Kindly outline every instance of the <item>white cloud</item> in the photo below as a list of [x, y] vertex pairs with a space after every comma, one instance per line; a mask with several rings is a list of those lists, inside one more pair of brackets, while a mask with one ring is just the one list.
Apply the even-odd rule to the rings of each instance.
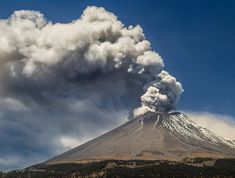
[[80, 145], [80, 143], [78, 139], [79, 138], [74, 138], [70, 136], [62, 136], [59, 138], [62, 145], [65, 149], [71, 149], [76, 147]]
[[235, 140], [235, 118], [232, 117], [227, 115], [223, 115], [206, 112], [186, 112], [190, 117], [190, 118], [203, 127], [204, 127], [217, 134], [227, 139], [230, 139]]

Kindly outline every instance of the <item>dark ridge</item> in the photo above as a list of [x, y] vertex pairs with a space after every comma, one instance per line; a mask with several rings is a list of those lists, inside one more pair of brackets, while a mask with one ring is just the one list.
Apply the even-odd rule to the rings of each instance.
[[199, 158], [192, 160], [179, 162], [167, 161], [157, 160], [159, 161], [135, 160], [130, 160], [126, 161], [118, 160], [108, 160], [99, 162], [87, 163], [71, 163], [63, 164], [47, 165], [43, 165], [40, 167], [30, 168], [23, 170], [12, 171], [7, 173], [0, 172], [0, 178], [67, 178], [90, 177], [96, 178], [101, 177], [114, 177], [137, 178], [141, 177], [156, 178], [161, 178], [166, 177], [173, 178], [196, 178], [229, 177], [233, 178], [235, 174], [234, 164], [235, 160], [234, 159], [230, 159], [214, 160], [206, 158]]

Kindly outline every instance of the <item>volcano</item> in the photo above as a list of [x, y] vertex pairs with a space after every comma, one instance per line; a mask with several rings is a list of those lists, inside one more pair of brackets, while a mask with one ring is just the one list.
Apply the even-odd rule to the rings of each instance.
[[204, 157], [217, 158], [235, 158], [235, 145], [233, 141], [227, 140], [212, 132], [200, 126], [191, 120], [184, 114], [179, 112], [165, 113], [148, 112], [133, 119], [121, 126], [84, 144], [51, 159], [45, 163], [49, 164], [68, 163], [85, 162], [107, 160], [131, 160], [135, 159], [144, 160], [168, 160], [179, 161], [188, 158]]

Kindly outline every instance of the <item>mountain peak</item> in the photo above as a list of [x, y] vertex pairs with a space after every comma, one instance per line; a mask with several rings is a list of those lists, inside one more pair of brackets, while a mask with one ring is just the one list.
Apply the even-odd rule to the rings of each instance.
[[187, 157], [211, 157], [216, 158], [235, 157], [235, 144], [198, 125], [184, 114], [179, 112], [166, 113], [148, 112], [133, 119], [121, 126], [80, 146], [62, 154], [48, 161], [49, 164], [69, 162], [80, 162], [93, 160], [118, 159], [126, 160], [131, 159], [141, 159], [154, 160], [158, 159], [169, 160], [181, 160]]
[[172, 118], [180, 116], [183, 113], [177, 112], [168, 113], [156, 112], [148, 112], [146, 113], [135, 118], [135, 119], [139, 119], [139, 122], [144, 125], [150, 125], [148, 124], [152, 125], [151, 124], [155, 126], [161, 126], [168, 118]]

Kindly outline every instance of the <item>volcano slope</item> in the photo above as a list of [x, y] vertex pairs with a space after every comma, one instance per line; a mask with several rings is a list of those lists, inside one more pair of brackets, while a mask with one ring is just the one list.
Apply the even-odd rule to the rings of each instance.
[[48, 164], [69, 163], [83, 163], [95, 161], [110, 160], [163, 160], [180, 161], [186, 158], [193, 158], [202, 157], [218, 159], [227, 158], [235, 158], [235, 144], [231, 141], [225, 139], [217, 135], [206, 129], [201, 127], [191, 120], [185, 115], [179, 112], [167, 113], [157, 113], [149, 112], [135, 118], [123, 125], [78, 147], [53, 158], [44, 163]]
[[233, 141], [225, 139], [196, 124], [185, 115], [179, 112], [169, 113], [157, 113], [149, 112], [133, 119], [121, 126], [80, 146], [53, 158], [41, 164], [35, 165], [20, 171], [14, 171], [7, 173], [0, 173], [0, 178], [20, 178], [24, 177], [33, 178], [81, 178], [115, 177], [136, 178], [141, 177], [166, 178], [194, 178], [199, 177], [203, 178], [214, 177], [235, 177], [235, 145]]

